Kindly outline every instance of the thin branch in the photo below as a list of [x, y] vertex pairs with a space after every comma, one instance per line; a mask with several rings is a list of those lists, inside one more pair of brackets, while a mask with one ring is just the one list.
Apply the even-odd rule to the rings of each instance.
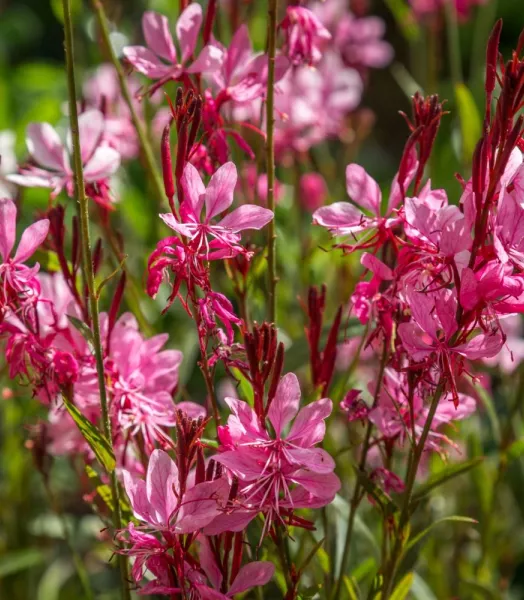
[[[73, 31], [70, 0], [63, 0], [66, 67], [68, 84], [70, 124], [72, 139], [75, 189], [78, 206], [83, 268], [88, 289], [92, 333], [98, 380], [103, 430], [109, 444], [113, 447], [112, 436], [105, 382], [105, 372], [99, 320], [98, 301], [96, 296], [90, 237], [88, 200], [86, 196], [81, 155], [77, 105], [77, 98], [74, 68]], [[122, 529], [118, 483], [114, 469], [110, 474], [111, 486], [114, 506], [113, 513], [113, 523], [115, 530]], [[121, 576], [122, 596], [123, 600], [130, 600], [130, 593], [128, 585], [128, 573], [127, 558], [120, 554], [118, 558]]]

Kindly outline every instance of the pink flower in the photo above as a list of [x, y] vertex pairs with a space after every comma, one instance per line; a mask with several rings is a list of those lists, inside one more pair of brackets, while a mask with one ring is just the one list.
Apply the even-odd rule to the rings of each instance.
[[11, 259], [11, 253], [14, 246], [16, 234], [16, 219], [17, 209], [12, 200], [5, 198], [0, 198], [0, 257], [3, 261], [0, 265], [0, 316], [5, 309], [7, 304], [15, 300], [21, 295], [27, 299], [32, 296], [36, 297], [39, 291], [39, 285], [36, 276], [39, 269], [38, 263], [33, 267], [27, 267], [24, 263], [46, 239], [49, 228], [49, 219], [42, 219], [29, 226], [23, 233], [15, 255]]
[[227, 500], [229, 486], [223, 478], [194, 485], [181, 494], [180, 489], [178, 468], [168, 454], [161, 450], [154, 450], [150, 457], [145, 481], [124, 470], [123, 474], [124, 484], [135, 517], [153, 530], [162, 531], [166, 530], [174, 534], [194, 533], [208, 524], [217, 516]]
[[[385, 375], [383, 388], [380, 392], [377, 405], [369, 413], [369, 419], [379, 430], [382, 435], [387, 438], [399, 437], [402, 444], [406, 440], [407, 433], [411, 435], [413, 428], [417, 439], [422, 433], [428, 415], [429, 407], [424, 401], [423, 397], [432, 391], [417, 387], [413, 395], [413, 405], [411, 409], [408, 400], [409, 396], [407, 382], [405, 376], [388, 369]], [[471, 415], [476, 409], [476, 403], [473, 398], [464, 394], [459, 394], [459, 403], [454, 407], [452, 394], [446, 394], [441, 398], [434, 417], [426, 444], [426, 450], [441, 451], [441, 442], [454, 445], [446, 436], [438, 431], [441, 426], [455, 421], [464, 419]], [[373, 388], [372, 382], [369, 388]]]
[[[27, 187], [43, 187], [52, 189], [51, 197], [55, 198], [64, 188], [71, 198], [74, 193], [74, 180], [69, 156], [72, 152], [72, 143], [70, 131], [67, 137], [67, 147], [64, 146], [55, 129], [49, 123], [30, 123], [27, 129], [26, 143], [29, 153], [36, 164], [20, 168], [20, 174], [7, 176], [9, 180], [19, 185]], [[84, 178], [87, 185], [103, 182], [116, 172], [120, 164], [120, 155], [116, 150], [102, 143], [104, 131], [104, 117], [99, 110], [91, 109], [79, 115], [79, 128]], [[106, 204], [111, 200], [107, 198]]]
[[[215, 70], [208, 78], [211, 80], [218, 92], [216, 100], [218, 109], [224, 103], [230, 100], [240, 104], [250, 102], [264, 96], [267, 87], [268, 65], [267, 55], [253, 52], [252, 46], [247, 26], [243, 24], [235, 33], [227, 49], [216, 41], [212, 42], [223, 52], [223, 59], [220, 69]], [[275, 82], [280, 81], [290, 66], [285, 56], [279, 55], [275, 59]]]
[[462, 358], [473, 360], [492, 357], [498, 354], [504, 344], [504, 339], [500, 331], [495, 325], [489, 333], [483, 333], [470, 337], [469, 332], [462, 332], [458, 340], [455, 335], [459, 329], [456, 321], [457, 301], [454, 290], [442, 289], [436, 292], [417, 292], [411, 287], [406, 294], [408, 304], [411, 310], [413, 320], [408, 323], [401, 323], [398, 327], [398, 333], [407, 354], [414, 362], [427, 361], [433, 357], [437, 358], [439, 367], [446, 376], [456, 406], [458, 406], [459, 398], [455, 381], [456, 371], [461, 369]]
[[286, 45], [285, 50], [292, 64], [296, 66], [304, 63], [310, 65], [314, 65], [320, 61], [322, 54], [317, 44], [321, 40], [330, 40], [332, 36], [319, 20], [313, 12], [306, 8], [298, 6], [288, 6], [286, 14], [280, 26], [285, 32], [286, 36]]
[[[370, 230], [376, 230], [372, 239], [356, 246], [362, 248], [374, 245], [373, 239], [377, 237], [380, 242], [387, 234], [387, 230], [398, 222], [397, 218], [392, 217], [392, 212], [402, 199], [401, 187], [398, 182], [398, 173], [394, 180], [386, 211], [386, 216], [381, 215], [382, 194], [378, 184], [362, 167], [356, 164], [349, 164], [346, 170], [346, 186], [348, 195], [362, 210], [347, 202], [336, 202], [330, 205], [318, 209], [313, 215], [313, 223], [327, 227], [335, 236], [343, 236], [354, 235]], [[414, 173], [414, 165], [409, 171], [402, 186], [404, 190], [408, 187]]]
[[275, 147], [277, 152], [281, 153], [290, 149], [303, 152], [326, 139], [343, 135], [346, 129], [345, 118], [349, 112], [355, 109], [360, 102], [363, 90], [362, 78], [356, 70], [345, 66], [339, 56], [334, 51], [326, 51], [321, 61], [315, 69], [305, 66], [290, 70], [278, 85], [279, 92], [275, 96], [276, 115], [281, 115], [275, 121]]
[[[241, 487], [240, 513], [222, 516], [211, 525], [207, 532], [239, 527], [241, 523], [248, 522], [260, 511], [268, 514], [268, 523], [283, 510], [311, 506], [322, 506], [331, 502], [340, 486], [339, 478], [333, 473], [335, 464], [331, 457], [324, 449], [314, 447], [323, 439], [325, 432], [325, 420], [333, 410], [331, 401], [325, 398], [310, 404], [299, 410], [301, 392], [296, 375], [289, 373], [281, 379], [267, 414], [275, 433], [275, 438], [271, 437], [249, 405], [237, 399], [227, 398], [226, 402], [233, 413], [228, 420], [227, 426], [220, 429], [219, 436], [223, 449], [214, 459], [226, 467], [240, 479]], [[283, 431], [295, 419], [287, 436]]]
[[[131, 119], [130, 110], [121, 95], [117, 72], [112, 64], [101, 64], [83, 86], [84, 95], [89, 106], [100, 110], [104, 116], [104, 132], [102, 138], [102, 142], [115, 149], [123, 159], [137, 158], [139, 147], [137, 134]], [[139, 84], [133, 76], [127, 78], [128, 87], [134, 92], [138, 92]], [[140, 103], [135, 98], [134, 107], [138, 114], [142, 113]]]
[[204, 47], [197, 58], [190, 66], [186, 66], [195, 51], [203, 17], [201, 6], [197, 3], [191, 3], [181, 14], [175, 26], [176, 34], [180, 46], [181, 56], [179, 60], [169, 26], [168, 19], [161, 14], [151, 11], [145, 12], [142, 19], [143, 32], [147, 47], [141, 46], [126, 46], [122, 53], [138, 72], [142, 73], [151, 79], [165, 81], [178, 79], [184, 74], [212, 72], [220, 68], [222, 60], [222, 51], [214, 45], [208, 45]]
[[256, 586], [262, 586], [269, 582], [273, 575], [275, 570], [273, 563], [266, 561], [254, 561], [241, 567], [233, 581], [226, 587], [227, 591], [223, 593], [224, 585], [223, 576], [214, 554], [206, 537], [200, 536], [200, 543], [199, 557], [201, 567], [204, 571], [211, 586], [206, 585], [205, 578], [196, 573], [187, 575], [190, 579], [194, 579], [194, 585], [199, 596], [203, 600], [228, 600]]
[[306, 173], [300, 177], [299, 186], [300, 193], [299, 196], [299, 200], [303, 208], [307, 211], [312, 213], [325, 204], [328, 197], [328, 189], [324, 178], [319, 173]]
[[[184, 200], [180, 210], [181, 218], [180, 222], [171, 214], [160, 214], [163, 221], [171, 228], [190, 240], [194, 246], [208, 259], [231, 257], [243, 250], [239, 244], [241, 231], [248, 229], [262, 229], [273, 217], [272, 211], [256, 205], [242, 205], [228, 214], [217, 223], [211, 221], [230, 207], [233, 201], [233, 195], [237, 180], [237, 171], [234, 163], [229, 162], [220, 167], [211, 178], [206, 189], [198, 172], [190, 162], [186, 165], [182, 178], [182, 184], [184, 192]], [[215, 245], [209, 246], [208, 235], [212, 237]], [[202, 219], [201, 213], [205, 206], [206, 216]]]

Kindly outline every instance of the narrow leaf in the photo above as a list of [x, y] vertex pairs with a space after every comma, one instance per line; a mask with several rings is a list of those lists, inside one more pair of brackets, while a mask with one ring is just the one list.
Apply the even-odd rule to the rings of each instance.
[[441, 523], [446, 522], [461, 522], [473, 524], [478, 524], [478, 521], [469, 517], [455, 515], [453, 516], [445, 517], [438, 520], [430, 524], [427, 528], [422, 531], [409, 541], [405, 548], [405, 554], [410, 550], [427, 535], [429, 534], [432, 529]]
[[93, 451], [97, 459], [103, 468], [109, 473], [114, 470], [116, 463], [115, 457], [110, 444], [106, 438], [102, 434], [78, 409], [75, 405], [70, 402], [64, 395], [63, 402], [85, 440]]
[[378, 504], [385, 515], [391, 515], [399, 510], [398, 506], [393, 501], [385, 492], [370, 479], [366, 473], [356, 467], [355, 468], [355, 472], [358, 480], [364, 489]]
[[508, 448], [506, 452], [508, 460], [514, 460], [520, 458], [524, 453], [524, 438], [514, 441]]
[[71, 324], [75, 327], [89, 344], [90, 348], [92, 348], [94, 342], [93, 338], [93, 334], [91, 330], [86, 323], [75, 317], [70, 315], [66, 315]]
[[476, 105], [470, 90], [462, 83], [455, 84], [455, 95], [459, 113], [462, 142], [462, 155], [464, 161], [469, 160], [473, 154], [478, 140], [481, 133], [481, 119]]
[[389, 600], [405, 600], [407, 597], [412, 585], [413, 581], [414, 574], [412, 572], [405, 575], [394, 590]]
[[483, 462], [484, 458], [482, 457], [478, 457], [471, 460], [461, 463], [450, 465], [433, 475], [414, 492], [412, 503], [418, 502], [429, 494], [434, 489], [448, 481], [471, 470]]

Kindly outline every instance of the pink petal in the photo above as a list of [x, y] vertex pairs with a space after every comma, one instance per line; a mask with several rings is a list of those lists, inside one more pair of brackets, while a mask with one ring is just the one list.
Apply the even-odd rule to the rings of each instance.
[[230, 600], [230, 596], [228, 596], [207, 586], [200, 584], [196, 584], [196, 588], [198, 591], [198, 596], [200, 600]]
[[49, 123], [30, 123], [27, 128], [26, 141], [27, 147], [30, 154], [38, 164], [45, 168], [64, 173], [69, 172], [69, 163], [66, 151], [55, 129]]
[[171, 514], [177, 505], [177, 499], [174, 490], [178, 490], [178, 469], [176, 465], [166, 452], [157, 449], [152, 452], [150, 457], [146, 479], [146, 491], [150, 506], [151, 518], [155, 524], [166, 526], [169, 524], [169, 519]]
[[324, 474], [333, 472], [335, 465], [333, 458], [324, 450], [320, 448], [286, 448], [286, 455], [290, 462], [307, 469], [315, 473]]
[[234, 35], [227, 50], [227, 56], [225, 60], [224, 67], [226, 74], [226, 82], [230, 84], [230, 79], [236, 68], [242, 68], [250, 58], [252, 53], [252, 47], [247, 26], [243, 23]]
[[17, 185], [25, 187], [35, 187], [50, 188], [54, 187], [53, 177], [51, 176], [45, 177], [40, 175], [20, 174], [14, 174], [10, 175], [7, 175], [6, 179], [11, 182]]
[[258, 230], [262, 228], [273, 219], [274, 214], [271, 210], [255, 205], [243, 205], [234, 210], [221, 220], [218, 225], [228, 229], [235, 233], [248, 229], [253, 229]]
[[229, 469], [243, 481], [252, 481], [258, 479], [262, 472], [265, 460], [265, 456], [261, 451], [243, 448], [242, 450], [234, 450], [223, 452], [213, 456], [213, 460], [221, 464]]
[[323, 439], [325, 432], [325, 425], [324, 420], [332, 413], [332, 404], [331, 400], [327, 398], [323, 398], [306, 406], [300, 410], [294, 421], [286, 440], [302, 447], [310, 447], [318, 443]]
[[391, 280], [394, 276], [392, 270], [379, 259], [375, 256], [369, 253], [364, 252], [361, 257], [360, 261], [363, 266], [369, 270], [381, 280]]
[[28, 259], [44, 241], [47, 236], [49, 228], [49, 219], [42, 219], [28, 227], [23, 233], [13, 260], [15, 262], [21, 263]]
[[424, 339], [425, 335], [423, 330], [415, 323], [401, 323], [398, 327], [398, 333], [406, 350], [414, 360], [419, 361], [430, 355], [435, 349], [428, 340]]
[[123, 476], [124, 486], [132, 507], [135, 517], [140, 520], [146, 522], [150, 522], [149, 505], [146, 492], [146, 485], [143, 480], [136, 477], [126, 470], [123, 470]]
[[158, 56], [172, 63], [177, 63], [177, 58], [176, 51], [171, 34], [169, 30], [169, 24], [168, 20], [165, 16], [153, 11], [148, 11], [143, 14], [142, 23], [143, 33], [148, 47]]
[[179, 18], [176, 25], [176, 34], [179, 41], [182, 53], [181, 63], [185, 63], [195, 50], [196, 44], [202, 21], [202, 7], [197, 3], [191, 3], [182, 13]]
[[217, 170], [212, 176], [205, 194], [206, 214], [206, 221], [210, 221], [211, 219], [225, 210], [232, 204], [234, 192], [237, 181], [237, 170], [234, 162], [228, 162], [217, 169]]
[[301, 392], [298, 379], [294, 373], [288, 373], [282, 377], [278, 385], [276, 393], [268, 412], [268, 416], [275, 430], [276, 434], [280, 437], [284, 428], [291, 421], [298, 411], [301, 396]]
[[191, 67], [187, 68], [186, 72], [194, 74], [195, 73], [205, 73], [207, 74], [215, 72], [221, 68], [224, 56], [223, 51], [217, 47], [212, 45], [208, 45], [203, 48], [196, 60], [192, 63]]
[[[93, 155], [99, 143], [105, 127], [104, 118], [103, 114], [99, 110], [92, 109], [83, 113], [78, 117], [81, 148], [81, 156], [83, 164], [86, 164]], [[71, 133], [69, 130], [67, 138], [67, 145], [72, 155], [72, 142]]]
[[204, 407], [194, 402], [188, 401], [180, 402], [176, 403], [176, 408], [185, 412], [187, 416], [188, 416], [192, 419], [197, 419], [201, 417], [205, 417], [207, 413]]
[[209, 524], [215, 518], [219, 515], [226, 503], [229, 493], [229, 484], [224, 478], [213, 481], [201, 483], [188, 490], [184, 495], [182, 505], [177, 518], [175, 526], [176, 533], [191, 533], [196, 531]]
[[273, 576], [275, 569], [273, 563], [266, 561], [257, 561], [243, 566], [238, 573], [233, 583], [228, 592], [230, 597], [243, 592], [253, 587], [265, 585]]
[[247, 526], [257, 515], [259, 511], [253, 510], [235, 510], [231, 513], [221, 513], [208, 525], [204, 528], [203, 532], [207, 535], [217, 535], [226, 531], [238, 532], [244, 530]]
[[16, 233], [16, 218], [17, 210], [13, 201], [7, 198], [0, 198], [0, 255], [5, 263], [9, 257], [15, 241]]
[[206, 189], [198, 171], [191, 163], [187, 163], [184, 169], [181, 180], [182, 185], [184, 192], [184, 204], [189, 201], [189, 205], [197, 221], [200, 221], [200, 215], [205, 199]]
[[166, 225], [172, 229], [186, 236], [191, 237], [193, 234], [190, 228], [183, 224], [178, 222], [172, 213], [165, 213], [159, 215]]
[[322, 207], [315, 211], [313, 215], [313, 223], [326, 227], [331, 230], [336, 230], [358, 226], [361, 222], [363, 215], [356, 207], [347, 202], [337, 202], [328, 206]]
[[341, 486], [340, 480], [334, 473], [322, 474], [312, 472], [304, 470], [299, 470], [289, 478], [294, 481], [306, 489], [310, 493], [319, 498], [333, 498], [339, 490]]
[[220, 589], [223, 578], [222, 573], [216, 561], [208, 540], [206, 536], [199, 536], [200, 545], [199, 552], [199, 558], [200, 564], [209, 580], [215, 589]]
[[259, 420], [254, 410], [245, 402], [235, 398], [226, 397], [225, 401], [233, 413], [228, 419], [228, 427], [234, 440], [246, 435], [255, 440], [263, 438], [267, 438], [267, 433], [261, 429]]
[[[152, 79], [159, 79], [167, 75], [174, 67], [167, 66], [159, 60], [153, 52], [147, 48], [142, 46], [128, 46], [123, 49], [123, 54], [136, 70], [141, 73]], [[173, 77], [175, 77], [177, 73], [173, 73]]]
[[349, 164], [346, 170], [346, 186], [348, 195], [355, 203], [376, 215], [380, 217], [380, 211], [382, 196], [379, 186], [374, 179], [372, 179], [362, 167], [356, 164]]
[[120, 165], [121, 158], [119, 153], [114, 149], [107, 146], [97, 148], [91, 158], [85, 166], [84, 171], [84, 175], [86, 182], [93, 182], [108, 178], [116, 172]]
[[469, 341], [453, 348], [458, 353], [472, 360], [476, 360], [482, 358], [489, 358], [497, 355], [501, 349], [504, 343], [503, 339], [499, 332], [492, 335], [484, 334], [478, 335]]

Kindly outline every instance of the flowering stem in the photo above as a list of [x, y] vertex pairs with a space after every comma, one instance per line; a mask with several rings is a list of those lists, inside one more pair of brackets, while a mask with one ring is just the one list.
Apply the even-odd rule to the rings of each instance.
[[399, 519], [397, 533], [393, 549], [390, 557], [389, 562], [384, 571], [384, 575], [381, 600], [388, 600], [391, 594], [395, 576], [404, 545], [407, 540], [405, 539], [405, 531], [410, 519], [411, 513], [411, 498], [418, 469], [425, 445], [431, 426], [435, 414], [444, 389], [444, 382], [441, 380], [436, 388], [424, 426], [421, 436], [411, 455], [405, 483], [405, 491], [403, 495], [403, 503]]
[[[68, 83], [70, 126], [72, 138], [75, 190], [77, 199], [80, 224], [80, 232], [83, 268], [88, 289], [90, 314], [99, 390], [104, 434], [112, 450], [113, 444], [105, 382], [104, 364], [99, 321], [98, 302], [95, 287], [90, 237], [88, 200], [86, 196], [81, 155], [78, 119], [76, 86], [74, 68], [73, 39], [73, 31], [70, 0], [63, 0], [66, 66]], [[122, 528], [120, 509], [119, 489], [115, 471], [110, 472], [110, 478], [113, 501], [113, 527], [117, 530]], [[121, 590], [123, 600], [130, 600], [130, 592], [128, 586], [128, 573], [127, 558], [123, 555], [118, 555], [121, 579]]]
[[[337, 579], [336, 584], [331, 595], [331, 600], [337, 600], [340, 596], [343, 577], [348, 566], [350, 548], [356, 512], [362, 498], [360, 480], [357, 479], [351, 501], [345, 542], [341, 562], [339, 575]], [[388, 346], [384, 341], [384, 349], [377, 379], [373, 402], [374, 407], [377, 403], [384, 375], [387, 361], [388, 351]], [[373, 425], [369, 420], [367, 427], [363, 444], [361, 456], [358, 467], [359, 471], [363, 471], [366, 461], [368, 452], [370, 448], [371, 436]]]
[[[268, 74], [266, 108], [267, 135], [266, 146], [267, 178], [267, 205], [269, 210], [275, 212], [274, 184], [275, 180], [274, 137], [274, 95], [277, 13], [277, 6], [278, 0], [268, 0]], [[269, 289], [268, 300], [269, 304], [268, 313], [270, 322], [276, 322], [276, 287], [278, 280], [276, 266], [276, 228], [275, 217], [268, 224], [268, 267]]]
[[110, 61], [113, 65], [117, 73], [122, 95], [129, 109], [132, 121], [138, 136], [143, 158], [144, 166], [154, 187], [155, 195], [159, 204], [164, 196], [164, 187], [154, 156], [153, 150], [148, 138], [146, 130], [141, 120], [138, 115], [133, 102], [133, 98], [128, 86], [122, 66], [115, 53], [110, 39], [110, 35], [107, 17], [101, 0], [92, 0], [93, 7], [96, 14], [98, 24], [101, 36], [108, 53]]

